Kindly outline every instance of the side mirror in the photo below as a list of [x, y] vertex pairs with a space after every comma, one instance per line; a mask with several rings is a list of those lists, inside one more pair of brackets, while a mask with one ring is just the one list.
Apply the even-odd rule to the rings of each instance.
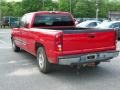
[[77, 20], [74, 18], [74, 21], [75, 25], [79, 24]]
[[29, 28], [29, 24], [27, 22], [24, 26], [25, 28]]
[[76, 21], [75, 17], [74, 19], [73, 19], [75, 23]]

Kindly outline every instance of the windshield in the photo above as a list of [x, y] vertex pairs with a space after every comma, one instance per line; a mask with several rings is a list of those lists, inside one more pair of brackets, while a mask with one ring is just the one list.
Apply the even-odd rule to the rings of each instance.
[[66, 15], [56, 14], [45, 14], [47, 15], [43, 14], [45, 15], [36, 15], [35, 18], [33, 25], [33, 27], [39, 27], [52, 26], [73, 26], [74, 24], [73, 20], [70, 15]]

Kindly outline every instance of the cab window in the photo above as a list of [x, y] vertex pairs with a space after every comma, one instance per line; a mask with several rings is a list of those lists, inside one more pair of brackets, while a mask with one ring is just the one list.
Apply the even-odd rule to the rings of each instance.
[[47, 15], [43, 14], [45, 15], [36, 15], [35, 18], [33, 25], [33, 27], [43, 27], [48, 26], [46, 27], [55, 26], [73, 26], [74, 24], [74, 22], [70, 15], [66, 15], [56, 14], [45, 14]]

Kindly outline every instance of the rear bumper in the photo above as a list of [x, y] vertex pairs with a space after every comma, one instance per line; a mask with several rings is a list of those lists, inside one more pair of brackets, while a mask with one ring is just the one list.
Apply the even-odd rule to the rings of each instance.
[[102, 52], [92, 53], [85, 54], [75, 55], [61, 56], [58, 58], [59, 62], [58, 64], [63, 65], [69, 65], [78, 63], [81, 64], [93, 62], [97, 62], [106, 61], [113, 58], [118, 56], [119, 55], [119, 51], [110, 51], [106, 52]]

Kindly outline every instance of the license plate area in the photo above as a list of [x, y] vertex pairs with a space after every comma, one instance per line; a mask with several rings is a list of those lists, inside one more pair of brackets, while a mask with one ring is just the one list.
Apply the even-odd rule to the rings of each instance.
[[96, 60], [97, 56], [97, 54], [89, 54], [91, 55], [86, 55], [86, 60]]

